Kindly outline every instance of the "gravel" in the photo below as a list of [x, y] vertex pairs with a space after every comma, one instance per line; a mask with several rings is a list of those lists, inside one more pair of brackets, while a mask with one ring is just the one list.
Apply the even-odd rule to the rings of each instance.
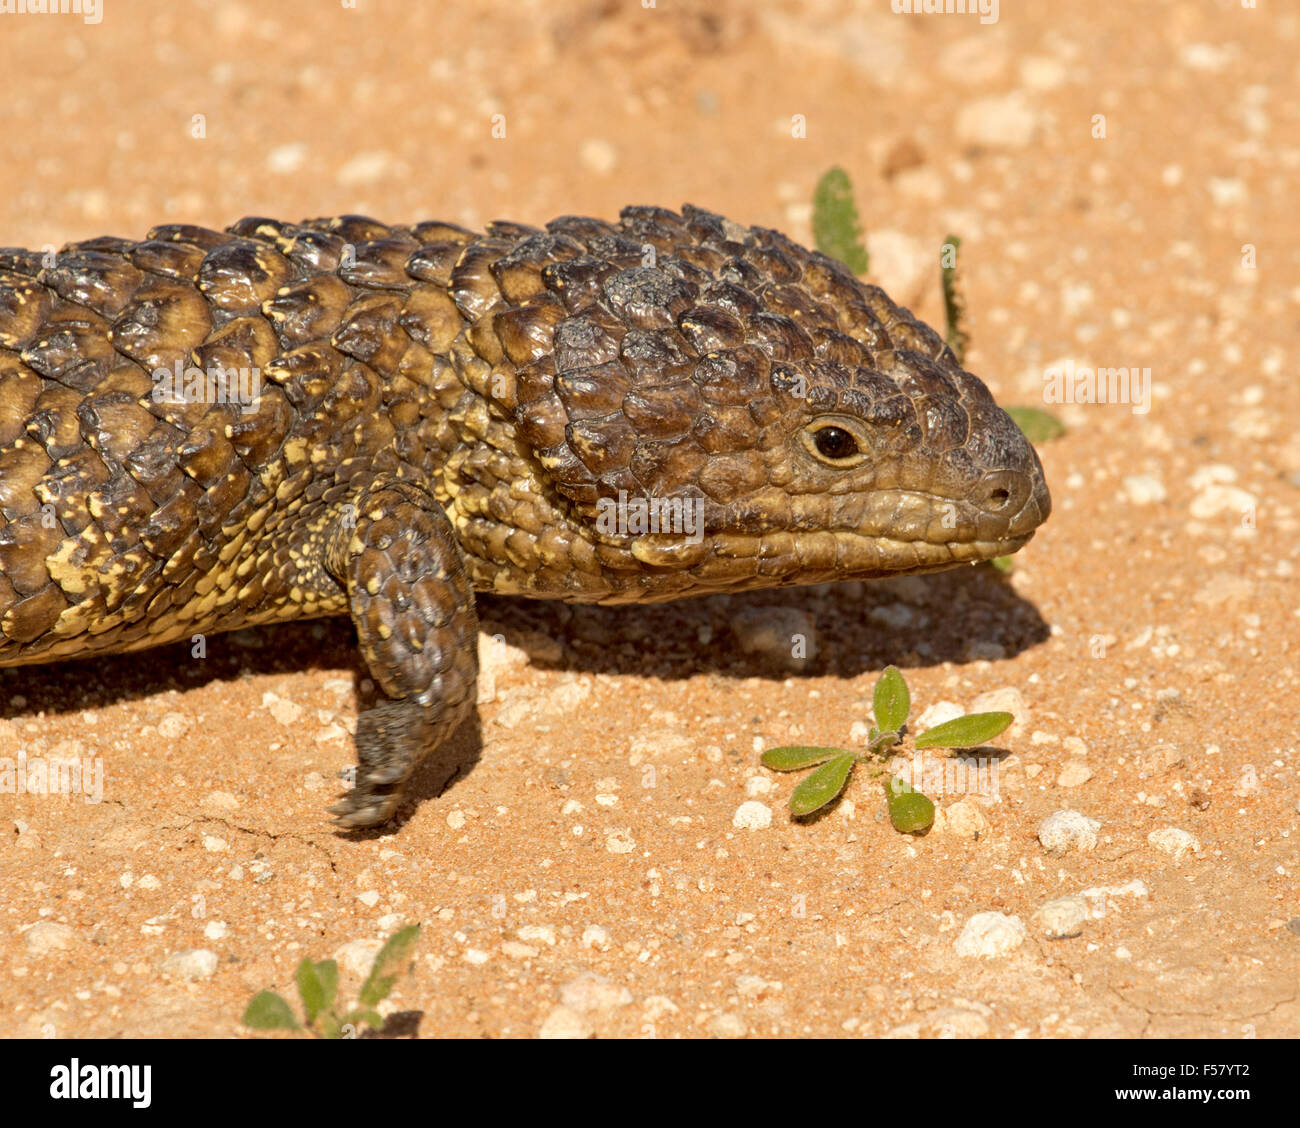
[[993, 957], [1007, 954], [1021, 946], [1026, 936], [1026, 928], [1018, 917], [992, 911], [977, 914], [969, 919], [954, 943], [955, 954], [965, 957]]
[[1037, 829], [1037, 837], [1048, 853], [1059, 857], [1071, 851], [1090, 852], [1096, 848], [1101, 822], [1069, 809], [1055, 812], [1041, 821]]

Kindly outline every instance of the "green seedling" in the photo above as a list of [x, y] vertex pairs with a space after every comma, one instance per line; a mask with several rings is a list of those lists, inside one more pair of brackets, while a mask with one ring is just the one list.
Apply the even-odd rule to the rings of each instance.
[[408, 968], [420, 930], [419, 924], [405, 927], [389, 938], [377, 955], [359, 995], [358, 1006], [341, 1014], [336, 1007], [339, 972], [336, 960], [315, 962], [305, 957], [296, 969], [295, 977], [304, 1013], [304, 1022], [299, 1024], [289, 1003], [277, 993], [266, 989], [257, 993], [248, 1004], [242, 1020], [246, 1027], [263, 1030], [277, 1029], [296, 1030], [305, 1029], [319, 1037], [330, 1039], [353, 1037], [362, 1023], [376, 1030], [383, 1026], [383, 1019], [375, 1009], [391, 992], [398, 976]]
[[966, 351], [969, 344], [969, 335], [965, 328], [965, 302], [958, 272], [958, 253], [961, 243], [960, 237], [950, 233], [941, 248], [941, 285], [944, 303], [946, 328], [945, 341], [953, 353], [959, 365], [964, 365]]
[[[830, 747], [787, 746], [766, 750], [760, 759], [764, 766], [776, 771], [793, 771], [814, 768], [795, 788], [790, 801], [791, 813], [797, 818], [809, 816], [825, 807], [843, 792], [856, 765], [868, 764], [876, 777], [884, 773], [883, 761], [903, 741], [911, 705], [909, 690], [899, 670], [890, 665], [876, 682], [873, 693], [873, 720], [865, 753]], [[1014, 715], [1004, 712], [968, 714], [914, 735], [914, 748], [965, 748], [983, 746], [1014, 723]], [[891, 822], [902, 833], [924, 832], [933, 823], [934, 809], [932, 801], [896, 776], [885, 785]]]
[[1041, 409], [1029, 407], [1007, 407], [1006, 411], [1031, 443], [1037, 444], [1058, 438], [1066, 434], [1066, 426], [1051, 413]]
[[863, 244], [863, 235], [850, 179], [845, 171], [837, 166], [827, 171], [817, 184], [814, 194], [812, 222], [815, 247], [820, 251], [845, 263], [855, 275], [867, 274], [869, 262], [868, 254]]

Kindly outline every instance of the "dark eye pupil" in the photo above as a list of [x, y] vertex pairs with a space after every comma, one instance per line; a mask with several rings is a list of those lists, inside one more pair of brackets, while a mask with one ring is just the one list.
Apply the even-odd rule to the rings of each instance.
[[857, 445], [855, 439], [849, 432], [837, 427], [826, 427], [817, 431], [814, 437], [814, 441], [818, 451], [826, 457], [834, 459], [841, 459], [849, 457], [857, 452]]

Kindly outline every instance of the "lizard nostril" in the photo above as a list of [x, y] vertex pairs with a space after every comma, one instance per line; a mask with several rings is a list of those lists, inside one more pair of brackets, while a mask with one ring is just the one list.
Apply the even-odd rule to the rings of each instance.
[[1010, 499], [1010, 491], [1005, 488], [1000, 487], [990, 492], [988, 500], [990, 507], [997, 509], [1004, 508]]

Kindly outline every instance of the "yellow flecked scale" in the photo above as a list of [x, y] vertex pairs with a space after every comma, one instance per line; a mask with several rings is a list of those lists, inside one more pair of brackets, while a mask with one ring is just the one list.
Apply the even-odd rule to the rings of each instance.
[[[497, 222], [480, 234], [441, 222], [391, 227], [357, 215], [289, 224], [257, 216], [219, 232], [179, 224], [154, 228], [142, 242], [107, 237], [67, 246], [47, 265], [36, 252], [0, 249], [0, 666], [138, 649], [258, 624], [350, 612], [369, 668], [386, 699], [357, 718], [358, 784], [334, 810], [345, 827], [373, 825], [393, 815], [410, 772], [472, 709], [477, 671], [475, 590], [606, 604], [935, 570], [1014, 552], [1046, 517], [1051, 503], [1036, 456], [1019, 431], [932, 330], [836, 262], [780, 236], [691, 208], [625, 208], [618, 223], [567, 215], [542, 229]], [[659, 513], [691, 513], [698, 526], [647, 527], [651, 502]]]

